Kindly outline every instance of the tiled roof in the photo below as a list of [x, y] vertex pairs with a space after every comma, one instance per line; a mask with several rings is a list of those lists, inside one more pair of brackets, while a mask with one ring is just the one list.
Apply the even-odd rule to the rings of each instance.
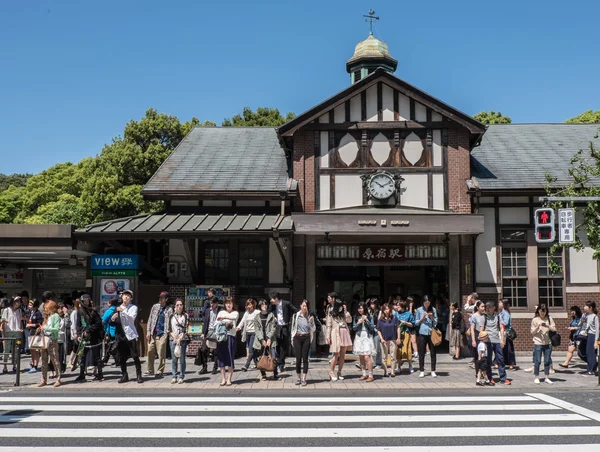
[[243, 233], [247, 234], [268, 232], [274, 229], [283, 232], [292, 231], [293, 225], [291, 216], [282, 216], [278, 214], [235, 214], [231, 213], [223, 214], [168, 214], [147, 214], [113, 220], [87, 226], [74, 232], [80, 238], [93, 236], [110, 237], [142, 237], [146, 236], [153, 237], [159, 236], [166, 238], [171, 235], [182, 236], [188, 234], [194, 235], [203, 234]]
[[165, 192], [175, 195], [193, 194], [218, 191], [261, 192], [277, 192], [287, 190], [288, 175], [285, 153], [280, 146], [275, 128], [247, 127], [196, 127], [181, 142], [144, 187], [142, 191], [144, 195], [156, 197]]
[[571, 157], [580, 149], [588, 149], [590, 141], [594, 141], [596, 146], [600, 149], [600, 139], [594, 137], [598, 132], [599, 124], [507, 124], [503, 125], [490, 125], [484, 135], [480, 146], [474, 148], [471, 155], [471, 174], [478, 179], [482, 189], [500, 190], [527, 189], [540, 189], [546, 186], [546, 172], [558, 178], [557, 185], [567, 185], [570, 181], [568, 175]]

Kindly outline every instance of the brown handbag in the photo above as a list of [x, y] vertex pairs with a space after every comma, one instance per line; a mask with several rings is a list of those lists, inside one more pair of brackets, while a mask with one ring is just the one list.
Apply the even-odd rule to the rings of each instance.
[[265, 353], [262, 355], [257, 364], [257, 369], [261, 371], [268, 372], [273, 372], [275, 369], [275, 364], [274, 360], [270, 354], [268, 348], [265, 348]]
[[442, 334], [440, 330], [436, 328], [433, 328], [431, 332], [431, 340], [433, 345], [436, 346], [440, 345], [442, 342]]

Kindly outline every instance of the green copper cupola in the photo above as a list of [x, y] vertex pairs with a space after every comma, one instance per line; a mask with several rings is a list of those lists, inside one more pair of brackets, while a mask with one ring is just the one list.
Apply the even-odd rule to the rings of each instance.
[[346, 69], [351, 77], [351, 85], [365, 77], [380, 67], [391, 73], [395, 71], [397, 67], [398, 61], [391, 57], [387, 44], [384, 42], [375, 38], [371, 33], [367, 39], [357, 44], [355, 50], [354, 55], [346, 62]]

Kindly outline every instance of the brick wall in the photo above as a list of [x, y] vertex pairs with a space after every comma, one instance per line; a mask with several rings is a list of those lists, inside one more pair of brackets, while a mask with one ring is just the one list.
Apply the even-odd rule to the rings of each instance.
[[314, 132], [308, 131], [299, 131], [294, 135], [293, 150], [293, 178], [298, 181], [298, 187], [299, 197], [295, 198], [294, 205], [294, 211], [300, 211], [311, 212], [315, 211], [315, 173], [314, 169], [315, 165], [315, 157]]
[[470, 170], [469, 135], [468, 131], [460, 129], [448, 129], [448, 182], [449, 210], [461, 213], [471, 213], [471, 204], [465, 181], [471, 178]]
[[590, 300], [595, 302], [598, 307], [600, 307], [600, 293], [566, 293], [567, 309], [574, 305], [580, 306], [581, 310], [586, 301]]

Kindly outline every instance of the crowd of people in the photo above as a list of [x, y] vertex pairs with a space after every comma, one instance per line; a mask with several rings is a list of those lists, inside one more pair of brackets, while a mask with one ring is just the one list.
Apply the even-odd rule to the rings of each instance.
[[[395, 378], [405, 364], [410, 375], [414, 372], [413, 363], [417, 360], [420, 379], [425, 377], [425, 357], [429, 356], [431, 377], [436, 378], [437, 348], [443, 339], [447, 340], [454, 360], [461, 360], [466, 354], [472, 358], [470, 366], [475, 369], [475, 384], [483, 386], [511, 385], [507, 370], [517, 370], [514, 342], [517, 337], [508, 300], [482, 302], [476, 293], [469, 295], [463, 308], [457, 303], [451, 303], [443, 315], [426, 295], [418, 300], [396, 296], [381, 304], [375, 297], [356, 303], [353, 310], [334, 292], [328, 293], [321, 318], [310, 311], [310, 303], [304, 299], [298, 308], [275, 291], [266, 299], [247, 298], [241, 319], [234, 299], [228, 296], [223, 303], [210, 289], [203, 308], [203, 329], [195, 363], [201, 367], [199, 374], [208, 374], [208, 364], [213, 361], [213, 374], [221, 374], [220, 386], [232, 386], [238, 333], [246, 349], [246, 359], [240, 371], [259, 370], [258, 381], [281, 378], [288, 352], [294, 347], [296, 385], [306, 386], [311, 350], [323, 344], [329, 353], [329, 381], [344, 380], [344, 367], [349, 351], [359, 358], [356, 364], [362, 374], [359, 380], [368, 383], [375, 381], [374, 371], [383, 370], [383, 377]], [[133, 359], [137, 383], [143, 383], [145, 377], [160, 377], [166, 372], [167, 346], [171, 356], [171, 384], [181, 384], [186, 380], [186, 353], [190, 343], [189, 318], [182, 297], [171, 302], [169, 292], [161, 292], [148, 317], [145, 335], [147, 350], [146, 371], [143, 375], [139, 352], [139, 312], [131, 290], [124, 290], [108, 301], [108, 306], [101, 316], [88, 293], [77, 292], [67, 300], [56, 302], [53, 292], [43, 292], [41, 303], [24, 293], [2, 301], [2, 331], [5, 338], [23, 337], [23, 353], [30, 353], [30, 373], [41, 371], [40, 388], [54, 379], [54, 386], [61, 386], [65, 370], [80, 371], [74, 382], [85, 382], [90, 372], [96, 382], [104, 379], [103, 369], [112, 357], [115, 366], [121, 369], [120, 384], [129, 381], [127, 361]], [[588, 300], [582, 310], [576, 306], [570, 307], [568, 354], [561, 367], [568, 368], [575, 353], [588, 364], [584, 375], [593, 375], [597, 370], [597, 355], [599, 328], [596, 304]], [[543, 366], [544, 382], [552, 385], [552, 347], [560, 344], [560, 334], [546, 304], [539, 304], [529, 327], [533, 344], [532, 366], [524, 370], [532, 373], [536, 384], [541, 383], [539, 369]], [[16, 342], [5, 341], [4, 348], [16, 347]], [[6, 353], [2, 373], [8, 373]], [[498, 382], [492, 375], [497, 368]]]

